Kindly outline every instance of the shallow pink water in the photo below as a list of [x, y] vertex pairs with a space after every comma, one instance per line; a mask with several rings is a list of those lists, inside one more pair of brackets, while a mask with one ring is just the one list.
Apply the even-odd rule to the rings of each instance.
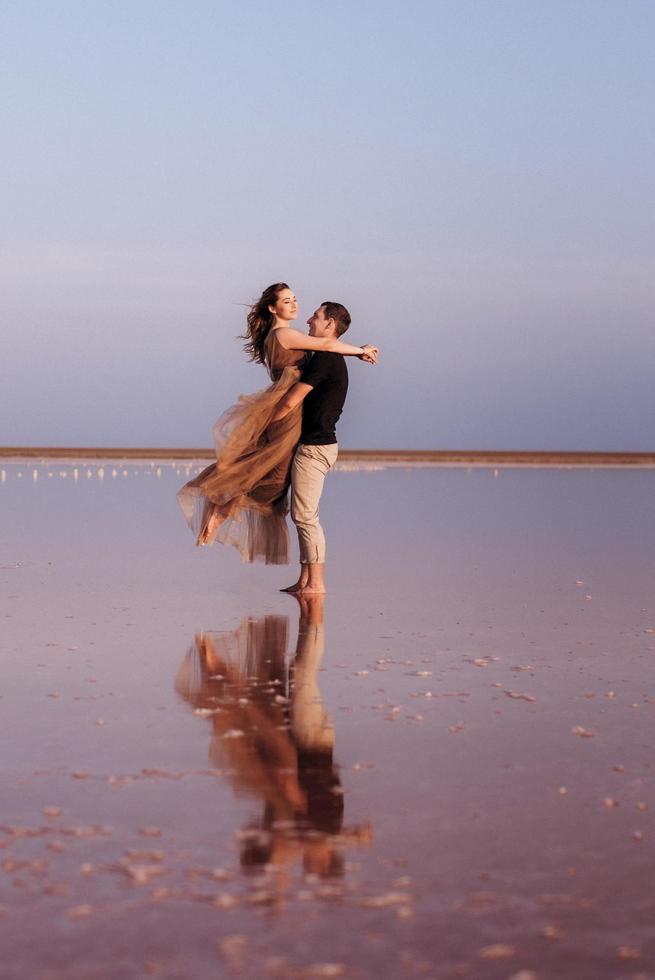
[[655, 631], [652, 504], [655, 476], [651, 471], [513, 470], [403, 468], [335, 473], [325, 488], [323, 515], [328, 538], [330, 593], [320, 614], [277, 592], [294, 570], [241, 565], [237, 553], [219, 549], [196, 551], [176, 506], [173, 492], [187, 476], [173, 466], [105, 466], [102, 480], [95, 464], [41, 466], [5, 464], [0, 488], [2, 632], [0, 890], [3, 977], [291, 977], [631, 978], [655, 976], [651, 869], [654, 853]]

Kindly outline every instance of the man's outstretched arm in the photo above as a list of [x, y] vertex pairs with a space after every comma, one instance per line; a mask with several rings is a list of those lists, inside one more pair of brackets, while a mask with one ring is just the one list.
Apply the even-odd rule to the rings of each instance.
[[300, 404], [304, 401], [305, 398], [313, 388], [313, 386], [303, 382], [299, 381], [289, 390], [279, 404], [275, 414], [272, 418], [270, 422], [276, 422], [281, 420]]

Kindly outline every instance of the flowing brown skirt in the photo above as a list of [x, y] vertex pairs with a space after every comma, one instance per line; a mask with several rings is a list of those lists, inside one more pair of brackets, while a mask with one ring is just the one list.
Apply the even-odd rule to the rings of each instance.
[[269, 388], [254, 394], [241, 396], [236, 404], [226, 411], [216, 423], [213, 430], [217, 460], [178, 491], [177, 499], [198, 544], [211, 544], [214, 540], [237, 547], [245, 562], [262, 561], [268, 564], [288, 564], [289, 537], [286, 521], [291, 464], [300, 436], [302, 406], [299, 406], [278, 422], [270, 423], [279, 403], [299, 377], [299, 369], [289, 365]]

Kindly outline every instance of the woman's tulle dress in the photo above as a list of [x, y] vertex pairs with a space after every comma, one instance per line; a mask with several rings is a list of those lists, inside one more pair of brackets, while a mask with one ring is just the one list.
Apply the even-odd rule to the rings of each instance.
[[214, 540], [236, 546], [245, 562], [262, 561], [268, 564], [288, 564], [289, 538], [286, 520], [291, 463], [300, 437], [302, 404], [276, 423], [270, 421], [283, 397], [298, 380], [302, 366], [311, 355], [304, 351], [283, 349], [272, 330], [266, 341], [266, 366], [273, 383], [266, 389], [251, 395], [244, 395], [218, 419], [213, 429], [216, 461], [178, 491], [177, 499], [198, 544], [211, 544]]

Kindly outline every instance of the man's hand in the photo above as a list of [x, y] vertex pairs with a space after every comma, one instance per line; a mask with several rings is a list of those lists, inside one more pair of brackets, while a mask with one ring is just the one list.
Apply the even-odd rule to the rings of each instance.
[[312, 389], [312, 386], [302, 382], [297, 382], [287, 393], [280, 402], [275, 413], [270, 421], [275, 422], [279, 421], [288, 415], [297, 405], [301, 404], [304, 399]]
[[366, 344], [362, 346], [362, 353], [358, 358], [373, 365], [377, 364], [377, 358], [379, 350], [375, 345]]

